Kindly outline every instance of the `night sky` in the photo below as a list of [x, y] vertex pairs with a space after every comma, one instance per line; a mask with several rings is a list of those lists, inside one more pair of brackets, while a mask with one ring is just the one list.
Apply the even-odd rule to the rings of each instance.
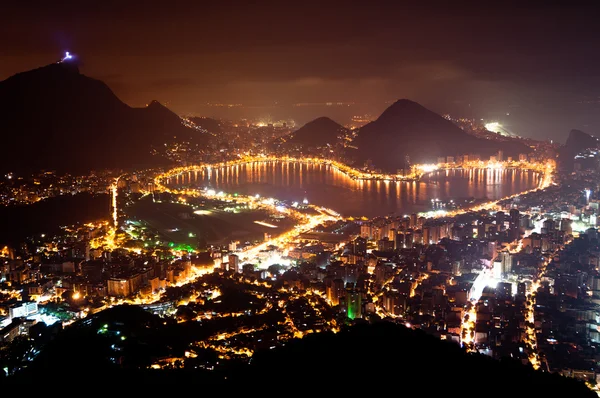
[[[503, 122], [510, 130], [525, 136], [564, 141], [571, 127], [600, 135], [600, 6], [549, 6], [539, 2], [530, 6], [489, 5], [482, 1], [478, 7], [468, 7], [419, 2], [419, 7], [402, 2], [299, 2], [162, 1], [157, 7], [146, 1], [103, 2], [38, 2], [26, 2], [26, 7], [3, 3], [0, 15], [0, 78], [56, 61], [65, 50], [79, 55], [82, 73], [105, 81], [123, 101], [133, 106], [142, 106], [155, 98], [181, 114], [227, 117], [293, 118], [301, 124], [316, 116], [330, 116], [344, 124], [352, 114], [378, 114], [397, 98], [410, 98], [438, 112]], [[351, 106], [296, 106], [292, 104], [342, 102]], [[234, 108], [210, 107], [207, 103], [243, 104]]]

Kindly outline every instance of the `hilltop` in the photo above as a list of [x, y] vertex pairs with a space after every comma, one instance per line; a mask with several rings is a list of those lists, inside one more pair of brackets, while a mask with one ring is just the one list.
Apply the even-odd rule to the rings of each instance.
[[565, 148], [569, 153], [574, 155], [586, 149], [591, 148], [596, 148], [600, 146], [598, 138], [584, 132], [576, 129], [572, 129], [569, 133], [565, 146]]
[[198, 131], [184, 126], [179, 117], [155, 100], [144, 108], [133, 108], [122, 102], [105, 83], [81, 74], [75, 61], [62, 61], [12, 76], [0, 83], [0, 129], [5, 150], [0, 159], [0, 171], [27, 172], [43, 169], [75, 173], [87, 173], [93, 169], [146, 167], [167, 164], [166, 159], [151, 155], [153, 149], [163, 147], [165, 142], [177, 140], [201, 142], [203, 138]]
[[522, 153], [529, 153], [530, 148], [523, 144], [516, 142], [501, 142], [477, 138], [467, 133], [448, 120], [417, 103], [406, 99], [401, 99], [394, 103], [383, 112], [378, 119], [362, 127], [353, 143], [359, 149], [352, 153], [353, 158], [360, 163], [370, 159], [376, 167], [389, 171], [393, 171], [405, 167], [404, 159], [407, 154], [413, 163], [427, 163], [436, 162], [439, 156], [453, 156], [469, 154], [478, 154], [484, 159], [502, 150], [505, 157], [511, 156], [515, 158]]
[[303, 126], [286, 137], [287, 143], [293, 145], [299, 145], [307, 147], [322, 147], [328, 145], [333, 146], [339, 141], [339, 137], [345, 135], [348, 130], [328, 117], [320, 117], [307, 123]]
[[343, 148], [344, 138], [349, 135], [349, 130], [328, 117], [320, 117], [307, 123], [298, 129], [290, 133], [275, 139], [269, 144], [271, 150], [294, 156], [331, 156], [331, 154], [340, 152]]
[[600, 143], [597, 138], [580, 130], [572, 129], [569, 133], [568, 137], [564, 146], [560, 148], [559, 153], [560, 166], [567, 172], [571, 172], [576, 162], [578, 162], [584, 168], [591, 167], [595, 167], [596, 162], [596, 158], [584, 158], [575, 160], [576, 156], [587, 149], [600, 148]]

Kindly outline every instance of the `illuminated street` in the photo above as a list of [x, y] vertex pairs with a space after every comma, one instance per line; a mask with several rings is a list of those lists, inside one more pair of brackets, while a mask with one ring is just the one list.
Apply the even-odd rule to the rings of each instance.
[[117, 396], [133, 385], [138, 396], [198, 384], [214, 395], [287, 395], [282, 386], [309, 386], [303, 395], [364, 397], [368, 383], [409, 379], [408, 395], [433, 396], [473, 395], [485, 391], [508, 397], [600, 398], [600, 114], [594, 43], [600, 42], [597, 4], [526, 5], [383, 3], [197, 2], [135, 5], [129, 2], [31, 5], [8, 1], [2, 11], [4, 31], [0, 73], [0, 119], [4, 149], [0, 161], [0, 383], [7, 394], [34, 395], [58, 389], [85, 396], [95, 380], [108, 380]]

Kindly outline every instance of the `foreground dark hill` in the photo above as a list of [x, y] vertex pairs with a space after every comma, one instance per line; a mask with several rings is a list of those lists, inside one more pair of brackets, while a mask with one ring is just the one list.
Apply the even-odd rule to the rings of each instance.
[[[9, 387], [27, 383], [29, 390], [68, 375], [70, 387], [87, 384], [94, 380], [107, 380], [143, 392], [151, 392], [163, 386], [170, 388], [217, 387], [221, 393], [242, 392], [251, 396], [280, 396], [283, 389], [321, 396], [325, 393], [349, 394], [368, 394], [374, 391], [411, 394], [418, 392], [423, 396], [449, 396], [480, 395], [490, 391], [495, 396], [528, 397], [546, 396], [595, 397], [594, 393], [577, 381], [537, 371], [515, 362], [499, 362], [484, 356], [465, 353], [458, 345], [391, 323], [355, 326], [336, 334], [317, 334], [289, 342], [283, 347], [255, 353], [249, 365], [239, 363], [210, 371], [201, 371], [193, 366], [171, 371], [154, 371], [135, 369], [140, 365], [145, 367], [156, 356], [182, 355], [189, 343], [216, 333], [197, 322], [176, 323], [145, 312], [137, 307], [122, 306], [106, 310], [61, 332], [54, 341], [47, 345], [32, 364], [20, 374], [2, 381]], [[122, 366], [115, 365], [109, 358], [115, 355], [113, 345], [120, 337], [102, 333], [104, 323], [110, 331], [117, 328], [126, 339], [118, 353]]]
[[247, 373], [248, 380], [265, 373], [274, 379], [292, 383], [296, 375], [307, 374], [320, 376], [330, 381], [321, 385], [324, 390], [350, 392], [357, 391], [367, 391], [373, 388], [389, 391], [418, 393], [423, 396], [450, 396], [477, 395], [492, 391], [494, 396], [526, 397], [550, 395], [557, 396], [564, 393], [570, 396], [591, 397], [595, 395], [581, 382], [537, 371], [518, 362], [494, 360], [480, 354], [467, 354], [457, 344], [443, 341], [424, 333], [389, 323], [381, 323], [370, 325], [360, 325], [337, 334], [327, 334], [311, 335], [301, 340], [296, 340], [279, 349], [260, 353], [253, 357], [251, 371]]
[[74, 60], [68, 60], [14, 75], [0, 83], [0, 130], [4, 149], [0, 161], [0, 171], [36, 171], [40, 169], [53, 169], [70, 172], [85, 173], [91, 169], [143, 167], [164, 164], [165, 160], [151, 154], [152, 149], [164, 147], [164, 142], [176, 140], [196, 140], [201, 138], [196, 130], [185, 127], [178, 116], [157, 102], [152, 102], [145, 108], [131, 108], [116, 97], [107, 85], [100, 81], [81, 74]]
[[342, 136], [347, 133], [347, 129], [331, 119], [327, 117], [320, 117], [307, 123], [303, 126], [286, 137], [287, 143], [293, 145], [300, 145], [306, 147], [323, 147], [328, 144], [332, 146], [336, 144], [339, 140], [338, 136]]
[[451, 122], [413, 101], [403, 99], [396, 102], [384, 111], [378, 119], [361, 128], [354, 143], [358, 148], [352, 156], [360, 163], [370, 159], [375, 167], [394, 172], [398, 169], [405, 167], [405, 156], [408, 155], [412, 163], [424, 163], [437, 162], [438, 156], [453, 156], [471, 154], [478, 154], [484, 159], [502, 150], [505, 157], [510, 156], [516, 158], [521, 153], [529, 153], [530, 149], [526, 145], [515, 142], [503, 142], [478, 138], [465, 132]]
[[0, 245], [17, 246], [28, 237], [43, 233], [48, 235], [60, 232], [59, 226], [81, 223], [93, 222], [107, 218], [107, 211], [109, 207], [110, 197], [104, 194], [94, 195], [84, 193], [75, 195], [63, 195], [47, 199], [28, 205], [0, 206], [0, 219], [3, 227], [0, 231]]

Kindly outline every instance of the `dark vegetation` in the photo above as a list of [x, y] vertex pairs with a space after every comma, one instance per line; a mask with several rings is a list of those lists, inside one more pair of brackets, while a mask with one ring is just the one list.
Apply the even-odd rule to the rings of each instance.
[[[595, 397], [594, 393], [578, 381], [534, 370], [517, 362], [497, 361], [485, 356], [467, 353], [454, 343], [441, 341], [424, 333], [389, 323], [361, 324], [348, 328], [337, 334], [325, 333], [310, 335], [301, 340], [294, 340], [277, 349], [257, 351], [248, 366], [235, 361], [212, 371], [186, 368], [174, 370], [143, 370], [152, 358], [183, 353], [189, 343], [207, 337], [222, 325], [208, 326], [198, 322], [176, 323], [150, 314], [137, 307], [122, 306], [104, 311], [64, 331], [42, 351], [30, 367], [5, 381], [7, 386], [25, 383], [31, 388], [60, 380], [72, 386], [85, 384], [92, 380], [105, 380], [142, 392], [151, 392], [160, 387], [170, 388], [219, 387], [221, 393], [241, 391], [269, 396], [281, 394], [281, 389], [302, 389], [307, 393], [363, 393], [380, 391], [400, 394], [418, 391], [425, 396], [477, 394], [491, 393], [495, 396], [524, 397], [567, 394], [572, 397]], [[215, 359], [213, 351], [201, 352], [194, 364]], [[119, 355], [116, 365], [111, 359]]]

